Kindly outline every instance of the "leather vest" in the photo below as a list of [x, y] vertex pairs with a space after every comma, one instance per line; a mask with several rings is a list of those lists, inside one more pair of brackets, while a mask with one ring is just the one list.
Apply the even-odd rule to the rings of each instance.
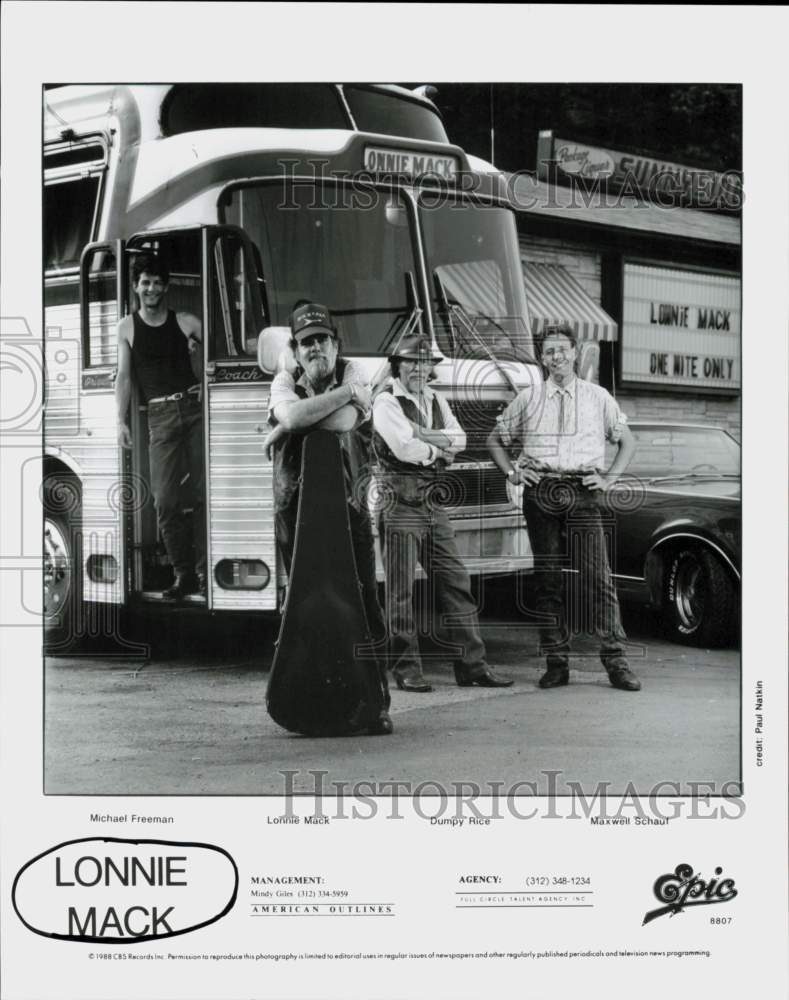
[[[447, 466], [442, 458], [427, 466], [404, 462], [397, 458], [379, 433], [375, 432], [373, 436], [374, 449], [383, 486], [393, 491], [401, 502], [411, 506], [421, 506], [425, 501], [427, 493], [434, 490], [435, 486], [442, 476]], [[422, 411], [412, 400], [403, 396], [394, 396], [407, 418], [421, 427], [427, 427]], [[432, 430], [443, 430], [445, 425], [437, 394], [433, 394], [432, 403]], [[392, 386], [390, 386], [382, 391], [394, 395]]]

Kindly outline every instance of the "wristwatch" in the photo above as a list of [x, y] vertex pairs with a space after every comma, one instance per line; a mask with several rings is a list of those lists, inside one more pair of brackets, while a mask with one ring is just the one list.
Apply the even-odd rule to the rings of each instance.
[[516, 471], [514, 466], [511, 466], [507, 471], [505, 475], [510, 480], [512, 476], [515, 472]]

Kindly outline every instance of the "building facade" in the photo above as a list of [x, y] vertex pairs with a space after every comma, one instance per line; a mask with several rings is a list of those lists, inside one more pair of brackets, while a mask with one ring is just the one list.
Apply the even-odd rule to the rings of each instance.
[[517, 208], [522, 267], [532, 314], [532, 332], [549, 321], [566, 320], [578, 330], [582, 349], [589, 359], [585, 372], [613, 392], [630, 418], [710, 424], [726, 429], [739, 440], [741, 427], [741, 229], [739, 216], [673, 204], [662, 207], [636, 194], [553, 184], [530, 175], [509, 175], [510, 195]]

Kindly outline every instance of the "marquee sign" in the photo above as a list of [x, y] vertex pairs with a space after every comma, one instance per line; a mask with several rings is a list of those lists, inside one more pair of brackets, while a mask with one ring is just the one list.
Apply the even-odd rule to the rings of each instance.
[[740, 280], [738, 276], [645, 265], [626, 261], [624, 267], [621, 373], [622, 383], [635, 382], [663, 385], [740, 391]]

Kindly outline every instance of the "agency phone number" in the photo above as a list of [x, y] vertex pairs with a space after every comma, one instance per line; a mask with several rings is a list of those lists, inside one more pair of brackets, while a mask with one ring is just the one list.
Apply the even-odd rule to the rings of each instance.
[[529, 887], [549, 888], [550, 887], [587, 887], [591, 886], [591, 877], [585, 876], [529, 876], [524, 879], [524, 884]]

